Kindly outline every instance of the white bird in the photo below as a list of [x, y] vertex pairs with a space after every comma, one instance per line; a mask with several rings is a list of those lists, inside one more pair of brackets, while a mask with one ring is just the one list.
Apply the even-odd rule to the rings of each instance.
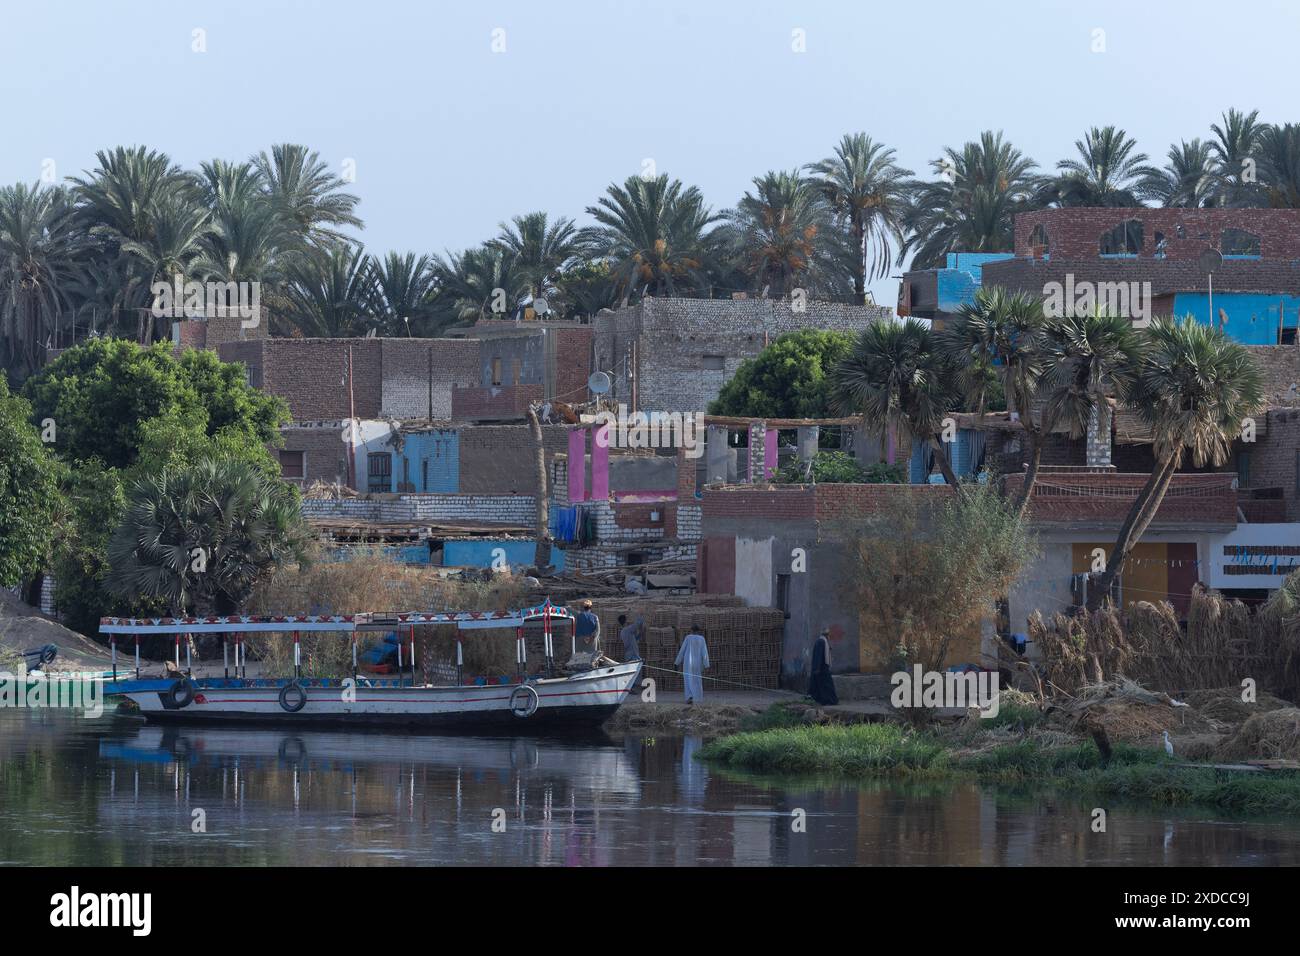
[[1173, 756], [1175, 752], [1167, 730], [1163, 732], [1164, 745], [1167, 755]]

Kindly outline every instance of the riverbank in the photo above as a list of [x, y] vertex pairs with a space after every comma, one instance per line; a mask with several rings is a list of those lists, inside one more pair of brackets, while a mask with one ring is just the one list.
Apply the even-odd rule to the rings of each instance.
[[[1218, 752], [1240, 754], [1234, 764], [1214, 763], [1214, 751], [1201, 748], [1207, 760], [1173, 756], [1147, 742], [1116, 741], [1107, 760], [1091, 737], [1056, 726], [1033, 711], [1016, 709], [991, 728], [976, 718], [951, 727], [916, 728], [898, 721], [850, 725], [807, 725], [777, 706], [754, 720], [768, 723], [710, 741], [698, 756], [716, 766], [766, 775], [964, 779], [990, 783], [1051, 787], [1102, 796], [1147, 800], [1158, 805], [1207, 805], [1228, 811], [1250, 813], [1300, 812], [1300, 763], [1265, 746], [1259, 753], [1241, 754], [1242, 741], [1260, 738], [1259, 728], [1289, 723], [1300, 711], [1288, 707], [1250, 716], [1218, 746]], [[1187, 736], [1189, 747], [1198, 737]]]

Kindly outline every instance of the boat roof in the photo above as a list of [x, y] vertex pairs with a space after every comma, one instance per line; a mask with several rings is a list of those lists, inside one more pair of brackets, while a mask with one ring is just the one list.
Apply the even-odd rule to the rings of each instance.
[[536, 620], [572, 619], [572, 615], [565, 607], [552, 604], [548, 598], [543, 604], [518, 610], [489, 611], [365, 612], [347, 615], [281, 615], [261, 616], [243, 615], [167, 618], [101, 617], [99, 632], [105, 634], [241, 633], [264, 632], [332, 632], [385, 631], [404, 626], [444, 624], [454, 624], [461, 630], [514, 627]]

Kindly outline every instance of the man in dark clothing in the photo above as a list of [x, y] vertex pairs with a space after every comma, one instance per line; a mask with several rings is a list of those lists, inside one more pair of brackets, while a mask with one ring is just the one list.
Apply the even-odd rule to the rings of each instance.
[[577, 654], [589, 654], [594, 655], [599, 650], [600, 625], [599, 620], [592, 610], [592, 601], [588, 599], [582, 602], [582, 611], [576, 616], [575, 623], [576, 650]]
[[639, 624], [629, 624], [626, 615], [619, 615], [618, 620], [620, 628], [620, 635], [624, 649], [624, 661], [636, 661], [641, 659], [638, 646]]
[[822, 631], [813, 644], [808, 694], [819, 704], [824, 706], [839, 704], [831, 673], [831, 655], [827, 631]]

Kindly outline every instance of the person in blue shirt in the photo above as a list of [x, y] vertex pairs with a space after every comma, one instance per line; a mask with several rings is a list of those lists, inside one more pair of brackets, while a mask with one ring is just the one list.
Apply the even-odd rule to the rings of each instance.
[[599, 619], [592, 610], [592, 601], [588, 599], [582, 602], [582, 611], [576, 616], [575, 621], [576, 653], [595, 655], [599, 649], [600, 627]]

